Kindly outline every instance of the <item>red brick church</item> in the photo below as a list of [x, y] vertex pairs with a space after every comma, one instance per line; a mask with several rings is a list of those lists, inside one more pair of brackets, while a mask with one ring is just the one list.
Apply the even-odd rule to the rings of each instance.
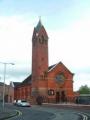
[[35, 101], [38, 96], [42, 96], [45, 103], [46, 102], [62, 102], [66, 101], [71, 102], [74, 100], [73, 83], [73, 75], [74, 75], [62, 62], [58, 62], [58, 63], [51, 66], [48, 66], [48, 35], [44, 27], [41, 22], [41, 20], [40, 19], [37, 25], [34, 29], [32, 37], [32, 74], [25, 79], [22, 83], [19, 83], [13, 82], [14, 84], [14, 96], [13, 96], [15, 100], [22, 99], [24, 99], [35, 102]]

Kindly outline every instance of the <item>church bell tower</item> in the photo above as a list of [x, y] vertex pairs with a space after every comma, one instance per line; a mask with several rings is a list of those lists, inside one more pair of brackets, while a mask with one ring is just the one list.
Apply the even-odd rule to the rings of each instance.
[[48, 36], [46, 31], [44, 27], [41, 22], [41, 21], [40, 19], [37, 25], [34, 29], [32, 39], [32, 95], [35, 96], [39, 95], [43, 95], [47, 93], [47, 80], [45, 78], [47, 77], [48, 65]]

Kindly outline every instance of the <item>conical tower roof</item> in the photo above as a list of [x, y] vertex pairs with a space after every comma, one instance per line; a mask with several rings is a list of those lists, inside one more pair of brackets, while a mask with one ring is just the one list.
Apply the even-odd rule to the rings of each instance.
[[36, 32], [38, 32], [41, 28], [43, 26], [41, 22], [41, 19], [39, 19], [39, 21], [36, 27], [35, 28]]

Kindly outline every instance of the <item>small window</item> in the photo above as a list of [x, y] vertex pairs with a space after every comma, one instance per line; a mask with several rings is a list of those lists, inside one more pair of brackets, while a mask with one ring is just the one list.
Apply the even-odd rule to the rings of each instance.
[[39, 38], [39, 43], [42, 44], [44, 43], [43, 39]]
[[48, 90], [48, 95], [52, 96], [53, 94], [54, 96], [54, 91], [55, 90], [52, 89]]

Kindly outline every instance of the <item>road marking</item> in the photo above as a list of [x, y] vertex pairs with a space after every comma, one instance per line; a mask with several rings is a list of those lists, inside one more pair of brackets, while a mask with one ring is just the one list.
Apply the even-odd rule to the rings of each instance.
[[22, 115], [22, 112], [18, 110], [14, 110], [18, 113], [17, 117], [18, 116]]
[[21, 116], [22, 114], [22, 112], [18, 110], [14, 110], [16, 111], [16, 115], [12, 115], [11, 117], [3, 119], [4, 120], [8, 120], [14, 118], [18, 116]]
[[84, 120], [88, 120], [87, 114], [86, 116], [84, 113], [78, 113], [83, 119]]

